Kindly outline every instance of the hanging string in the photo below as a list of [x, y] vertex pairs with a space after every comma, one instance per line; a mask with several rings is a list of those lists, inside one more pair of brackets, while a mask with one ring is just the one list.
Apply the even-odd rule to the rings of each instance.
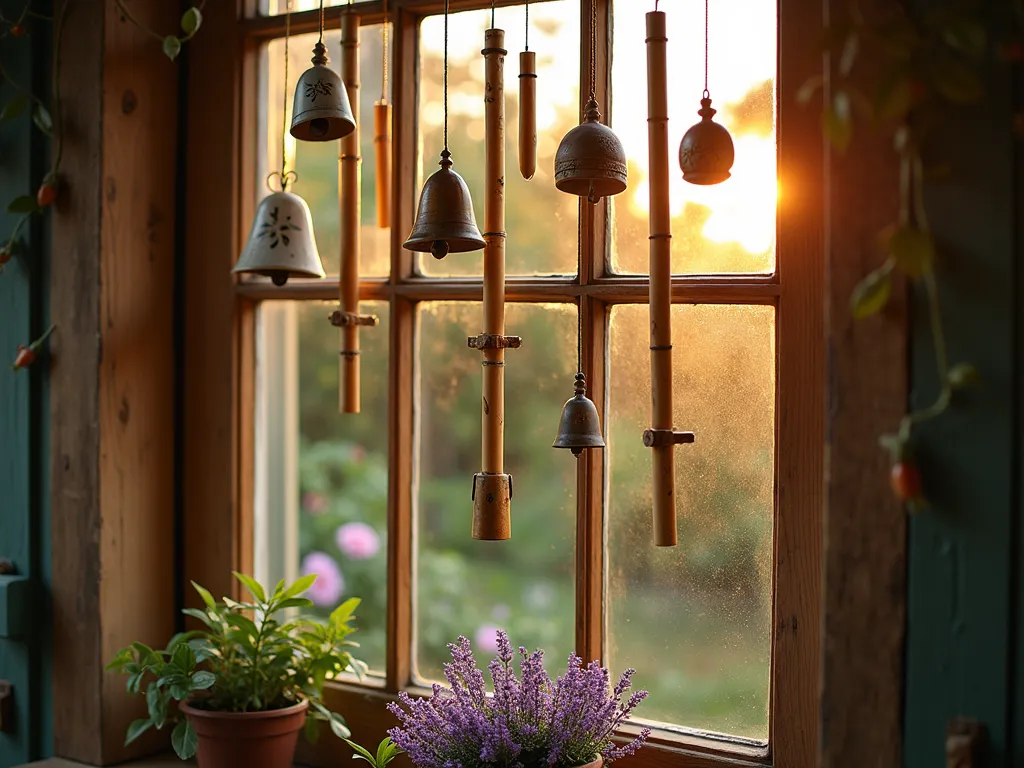
[[590, 96], [591, 100], [596, 100], [596, 45], [597, 9], [596, 4], [597, 0], [591, 0], [591, 34], [590, 69], [591, 81]]
[[708, 71], [709, 29], [709, 0], [705, 0], [705, 85], [703, 95], [704, 98], [709, 98], [710, 96], [708, 88]]
[[529, 1], [525, 5], [525, 50], [529, 52]]
[[320, 7], [319, 30], [319, 37], [318, 44], [323, 44], [324, 24], [324, 0], [320, 0]]
[[448, 24], [449, 0], [445, 0], [444, 15], [444, 58], [443, 81], [444, 119], [444, 151], [448, 152]]
[[382, 27], [382, 57], [383, 61], [382, 68], [382, 81], [381, 102], [385, 104], [387, 100], [388, 84], [388, 40], [389, 18], [387, 0], [384, 0], [383, 7], [384, 21]]
[[492, 0], [491, 7], [491, 29], [495, 29], [495, 0]]
[[[284, 75], [281, 134], [281, 169], [279, 173], [282, 192], [286, 191], [290, 181], [294, 181], [296, 175], [287, 169], [287, 159], [286, 136], [288, 132], [288, 117], [287, 113], [289, 98], [289, 58], [291, 0], [286, 1], [286, 24], [284, 44]], [[270, 174], [272, 178], [276, 174]], [[268, 187], [270, 180], [268, 177]]]
[[[583, 324], [582, 320], [583, 300], [582, 294], [579, 299], [578, 308], [578, 336], [577, 340], [578, 364], [577, 370], [582, 373], [582, 342]], [[580, 269], [582, 260], [582, 198], [578, 198], [578, 205], [577, 247], [577, 268]]]

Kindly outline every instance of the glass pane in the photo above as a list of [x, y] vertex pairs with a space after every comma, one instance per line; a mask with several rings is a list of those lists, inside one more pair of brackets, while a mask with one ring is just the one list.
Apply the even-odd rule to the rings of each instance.
[[499, 543], [471, 539], [472, 476], [481, 470], [481, 353], [467, 348], [466, 339], [477, 332], [483, 316], [481, 303], [426, 303], [420, 311], [419, 346], [420, 405], [416, 632], [415, 668], [422, 679], [442, 679], [442, 663], [451, 659], [445, 645], [464, 633], [473, 643], [482, 664], [494, 653], [496, 629], [507, 628], [514, 645], [543, 648], [550, 659], [564, 659], [574, 646], [574, 596], [575, 460], [568, 451], [551, 449], [563, 403], [573, 394], [577, 316], [573, 306], [508, 305], [508, 333], [524, 336], [523, 348], [506, 352], [506, 402], [505, 469], [513, 476], [512, 539]]
[[[360, 33], [360, 143], [362, 188], [361, 199], [361, 276], [388, 276], [390, 269], [390, 229], [379, 229], [376, 224], [376, 178], [373, 106], [381, 98], [382, 70], [382, 25], [362, 26]], [[311, 210], [318, 249], [327, 275], [338, 275], [340, 268], [340, 244], [338, 174], [340, 145], [339, 141], [319, 142], [298, 142], [285, 130], [285, 149], [289, 158], [288, 166], [296, 171], [299, 180], [289, 189], [304, 198]], [[268, 173], [280, 170], [282, 130], [282, 108], [284, 104], [284, 39], [277, 39], [268, 44], [264, 62], [264, 95], [261, 146], [265, 147], [263, 165], [258, 169], [257, 190], [259, 200], [267, 194], [265, 180]], [[312, 48], [317, 40], [317, 33], [293, 36], [289, 43], [289, 80], [287, 98], [287, 120], [290, 127], [295, 81], [311, 65]], [[340, 31], [335, 27], [324, 34], [331, 66], [337, 71], [341, 58]]]
[[[555, 190], [553, 178], [554, 155], [561, 137], [579, 121], [579, 0], [559, 0], [530, 5], [529, 49], [537, 52], [537, 170], [531, 182], [523, 179], [519, 170], [518, 139], [519, 51], [524, 50], [524, 7], [499, 8], [496, 12], [496, 27], [505, 30], [506, 151], [506, 230], [508, 237], [506, 258], [508, 274], [531, 275], [576, 274], [577, 198]], [[484, 175], [485, 171], [484, 78], [483, 42], [485, 29], [490, 28], [491, 10], [478, 10], [449, 15], [449, 147], [453, 155], [454, 168], [469, 184], [479, 230], [485, 230]], [[417, 195], [424, 179], [436, 170], [443, 144], [443, 16], [430, 16], [422, 22], [420, 34], [419, 129], [419, 179]], [[425, 253], [420, 260], [422, 272], [434, 276], [483, 275], [483, 251], [453, 254], [439, 261]]]
[[[314, 10], [320, 7], [320, 0], [289, 0], [269, 0], [260, 0], [259, 11], [261, 15], [273, 15], [284, 14], [290, 5], [291, 12]], [[324, 7], [340, 6], [348, 4], [350, 0], [325, 0]], [[354, 0], [353, 4], [357, 5], [364, 2], [368, 2], [372, 0]]]
[[[712, 3], [709, 24], [709, 87], [717, 120], [731, 132], [736, 147], [732, 178], [716, 186], [699, 186], [684, 182], [678, 164], [678, 147], [685, 131], [701, 119], [697, 114], [704, 85], [704, 3], [667, 3], [670, 185], [673, 235], [673, 272], [678, 274], [771, 273], [775, 267], [776, 202], [779, 193], [776, 178], [776, 136], [774, 115], [777, 13], [777, 0], [736, 0], [728, 4]], [[622, 273], [648, 273], [648, 165], [645, 15], [634, 11], [634, 2], [616, 0], [612, 76], [614, 129], [624, 145], [629, 163], [628, 190], [612, 199], [612, 269]]]
[[338, 407], [339, 333], [326, 318], [337, 305], [317, 302], [272, 301], [260, 304], [258, 331], [255, 563], [257, 576], [266, 583], [316, 572], [319, 579], [307, 595], [316, 603], [311, 615], [322, 618], [350, 595], [363, 598], [357, 613], [355, 640], [361, 644], [356, 653], [376, 671], [383, 672], [386, 658], [387, 528], [387, 425], [388, 305], [381, 302], [362, 302], [361, 311], [378, 315], [381, 324], [360, 333], [362, 402], [360, 414], [341, 414]]
[[704, 305], [673, 307], [673, 379], [675, 428], [695, 431], [696, 443], [676, 448], [676, 487], [679, 545], [673, 548], [656, 548], [652, 543], [650, 453], [640, 439], [650, 420], [650, 396], [647, 305], [615, 307], [610, 323], [611, 371], [609, 422], [610, 497], [608, 502], [607, 647], [611, 668], [636, 667], [638, 684], [652, 691], [639, 712], [647, 719], [758, 740], [767, 740], [771, 634], [775, 394], [775, 316], [773, 307]]

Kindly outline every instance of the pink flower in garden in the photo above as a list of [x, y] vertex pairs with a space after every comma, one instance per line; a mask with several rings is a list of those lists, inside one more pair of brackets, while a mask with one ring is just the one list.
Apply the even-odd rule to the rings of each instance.
[[347, 557], [354, 559], [367, 559], [376, 555], [380, 548], [380, 538], [375, 529], [371, 526], [363, 522], [356, 521], [344, 524], [338, 527], [335, 533], [335, 541], [339, 550]]
[[474, 638], [474, 644], [477, 649], [486, 654], [495, 654], [498, 650], [498, 634], [500, 630], [498, 627], [491, 625], [482, 625], [476, 631]]
[[314, 515], [323, 513], [328, 508], [328, 499], [324, 494], [311, 491], [304, 494], [302, 502], [303, 509]]
[[316, 605], [329, 607], [337, 605], [343, 592], [345, 584], [344, 578], [335, 560], [325, 553], [314, 551], [306, 555], [301, 564], [301, 572], [303, 576], [312, 574], [316, 574], [317, 578], [306, 594]]

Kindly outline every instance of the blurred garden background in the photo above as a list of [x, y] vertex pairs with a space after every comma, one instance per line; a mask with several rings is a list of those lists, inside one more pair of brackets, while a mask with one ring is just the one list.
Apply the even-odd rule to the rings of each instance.
[[[680, 547], [660, 550], [650, 545], [650, 457], [640, 440], [650, 406], [647, 306], [614, 307], [609, 318], [609, 355], [606, 658], [614, 674], [632, 665], [636, 683], [652, 692], [637, 715], [661, 722], [766, 741], [770, 659], [775, 393], [774, 308], [750, 306], [680, 305], [673, 314], [676, 428], [695, 430], [698, 442], [676, 452]], [[480, 356], [464, 340], [482, 330], [481, 306], [474, 302], [422, 303], [418, 313], [415, 662], [421, 680], [439, 679], [449, 643], [462, 633], [472, 639], [482, 666], [493, 652], [496, 630], [505, 627], [515, 645], [544, 648], [550, 673], [561, 671], [574, 642], [575, 458], [550, 447], [576, 371], [576, 305], [509, 305], [507, 332], [524, 337], [523, 349], [508, 352], [506, 372], [506, 468], [514, 476], [513, 539], [507, 543], [471, 540], [471, 476], [480, 469]], [[338, 414], [338, 332], [325, 320], [332, 304], [291, 301], [297, 369], [298, 570], [320, 575], [313, 595], [322, 616], [348, 595], [363, 598], [357, 621], [361, 656], [380, 672], [385, 662], [388, 305], [366, 302], [362, 308], [381, 317], [380, 327], [362, 330], [362, 414]], [[712, 28], [712, 65], [721, 62], [715, 105], [737, 141], [735, 179], [710, 193], [673, 181], [674, 272], [766, 272], [775, 268], [774, 37], [763, 32], [775, 22], [775, 5], [761, 0], [742, 0], [731, 12], [729, 30]], [[536, 177], [527, 183], [517, 174], [517, 61], [524, 42], [522, 7], [497, 9], [497, 25], [507, 31], [508, 274], [572, 274], [576, 268], [576, 200], [554, 190], [551, 170], [558, 141], [578, 120], [579, 2], [560, 0], [531, 5], [530, 47], [539, 54], [539, 162]], [[612, 120], [630, 155], [630, 188], [613, 202], [611, 267], [624, 273], [647, 271], [646, 119], [643, 11], [618, 0], [614, 49]], [[456, 168], [470, 185], [481, 224], [483, 167], [482, 41], [491, 11], [455, 13], [450, 20], [450, 144]], [[329, 275], [338, 272], [337, 150], [334, 143], [291, 145], [300, 179], [295, 188], [311, 205], [318, 244]], [[695, 120], [703, 79], [703, 52], [683, 43], [703, 28], [703, 3], [668, 3], [673, 144]], [[435, 169], [441, 143], [442, 20], [432, 16], [421, 25], [420, 180]], [[372, 133], [363, 130], [363, 275], [387, 275], [387, 232], [375, 228]], [[368, 126], [373, 102], [380, 98], [380, 27], [365, 27], [361, 39], [363, 123]], [[277, 162], [283, 85], [269, 67], [266, 135], [268, 166]], [[473, 253], [424, 260], [420, 269], [430, 276], [482, 274], [482, 255]], [[303, 71], [315, 38], [303, 35], [291, 41], [292, 72]], [[772, 38], [771, 50], [748, 46], [748, 56], [726, 58], [749, 38]], [[334, 62], [338, 60], [338, 32], [326, 36]], [[263, 353], [259, 365], [277, 369], [283, 362]], [[270, 61], [284, 54], [280, 40], [268, 47]]]

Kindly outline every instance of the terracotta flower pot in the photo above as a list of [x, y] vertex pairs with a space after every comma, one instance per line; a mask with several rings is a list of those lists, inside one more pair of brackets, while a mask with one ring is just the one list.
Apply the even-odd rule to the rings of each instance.
[[590, 762], [578, 767], [579, 768], [600, 768], [603, 764], [603, 758], [601, 755], [597, 755], [595, 759]]
[[298, 735], [304, 725], [308, 703], [304, 701], [288, 708], [259, 712], [240, 713], [218, 712], [195, 708], [182, 701], [179, 707], [192, 723], [198, 737], [197, 760], [199, 768], [291, 768]]

